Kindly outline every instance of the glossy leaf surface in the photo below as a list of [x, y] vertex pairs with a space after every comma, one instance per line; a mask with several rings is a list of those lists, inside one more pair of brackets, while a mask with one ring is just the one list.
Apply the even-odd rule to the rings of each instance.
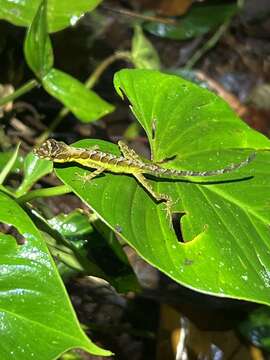
[[97, 355], [109, 355], [110, 353], [101, 349], [92, 343], [81, 330], [54, 264], [45, 245], [41, 234], [24, 211], [10, 198], [0, 192], [0, 221], [14, 226], [18, 232], [16, 237], [25, 244], [18, 245], [14, 237], [10, 235], [0, 234], [0, 317], [1, 321], [0, 334], [1, 338], [0, 349], [0, 359], [13, 359], [28, 360], [32, 358], [39, 360], [50, 360], [56, 358], [62, 353], [71, 348], [78, 347]]
[[25, 194], [33, 185], [36, 182], [42, 177], [52, 172], [53, 168], [52, 164], [49, 160], [40, 159], [31, 152], [26, 156], [23, 167], [24, 171], [24, 177], [22, 182], [16, 192], [16, 196], [21, 196]]
[[[52, 32], [60, 30], [71, 25], [75, 25], [78, 20], [85, 12], [93, 10], [102, 0], [79, 0], [75, 1], [71, 0], [48, 0], [48, 23], [49, 31]], [[40, 0], [0, 0], [0, 18], [9, 21], [15, 25], [26, 26], [30, 25], [40, 4]]]
[[199, 5], [193, 5], [187, 14], [177, 20], [176, 25], [172, 24], [166, 24], [158, 23], [154, 22], [146, 24], [145, 27], [148, 31], [157, 36], [166, 38], [182, 40], [191, 38], [199, 36], [204, 34], [210, 31], [220, 25], [236, 13], [237, 7], [233, 4], [216, 5], [210, 4], [201, 4]]
[[[76, 265], [71, 267], [88, 275], [100, 277], [108, 281], [115, 287], [118, 292], [125, 292], [138, 290], [139, 286], [135, 275], [128, 262], [126, 255], [111, 229], [97, 219], [92, 220], [87, 216], [77, 211], [75, 211], [67, 215], [62, 214], [49, 220], [49, 224], [63, 236], [77, 251], [72, 253], [69, 249], [57, 246], [53, 252], [57, 257], [67, 265]], [[60, 265], [61, 274], [64, 274], [66, 269]], [[76, 253], [80, 255], [75, 258]]]
[[[9, 151], [4, 151], [6, 152], [0, 152], [0, 171], [5, 167], [7, 163], [11, 158], [13, 156], [13, 152]], [[16, 160], [11, 170], [10, 171], [14, 173], [18, 173], [23, 167], [23, 157], [19, 155], [16, 159]]]
[[[57, 175], [67, 184], [113, 229], [135, 248], [142, 257], [175, 280], [191, 288], [207, 293], [265, 303], [269, 304], [270, 270], [269, 258], [270, 250], [268, 225], [270, 220], [269, 204], [270, 188], [268, 180], [270, 160], [269, 151], [257, 151], [256, 159], [247, 166], [228, 174], [209, 178], [153, 179], [149, 180], [157, 192], [170, 195], [174, 203], [173, 211], [181, 217], [174, 222], [180, 226], [183, 239], [178, 239], [163, 203], [157, 204], [141, 185], [131, 176], [107, 173], [85, 184], [75, 173], [85, 174], [85, 169], [72, 166], [57, 169]], [[171, 160], [162, 164], [162, 167], [195, 170], [209, 170], [218, 169], [246, 158], [251, 151], [270, 148], [268, 139], [250, 128], [237, 117], [225, 102], [212, 93], [178, 77], [147, 70], [122, 70], [115, 75], [115, 86], [120, 95], [125, 94], [131, 103], [135, 115], [147, 133], [154, 161]], [[85, 147], [98, 143], [101, 149], [119, 155], [119, 150], [112, 144], [96, 141], [85, 140], [75, 145]]]
[[114, 107], [110, 104], [101, 98], [94, 92], [87, 89], [84, 85], [74, 78], [67, 74], [56, 69], [52, 69], [42, 80], [42, 84], [48, 93], [56, 98], [60, 101], [79, 119], [83, 122], [92, 122], [113, 111]]

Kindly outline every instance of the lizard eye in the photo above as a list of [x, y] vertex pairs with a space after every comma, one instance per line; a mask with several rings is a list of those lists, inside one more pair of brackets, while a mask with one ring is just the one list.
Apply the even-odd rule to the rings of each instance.
[[57, 154], [59, 154], [59, 150], [60, 146], [59, 145], [60, 143], [53, 139], [50, 139], [46, 141], [38, 147], [33, 150], [34, 154], [35, 154], [41, 158], [50, 160], [54, 159]]

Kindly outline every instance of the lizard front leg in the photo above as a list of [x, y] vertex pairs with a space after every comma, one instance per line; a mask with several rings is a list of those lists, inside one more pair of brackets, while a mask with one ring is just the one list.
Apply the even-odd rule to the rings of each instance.
[[95, 177], [102, 173], [105, 169], [100, 167], [101, 168], [98, 168], [94, 171], [87, 175], [81, 175], [77, 174], [78, 177], [81, 178], [84, 184], [89, 181], [93, 179]]
[[121, 152], [123, 156], [127, 159], [139, 161], [141, 162], [142, 161], [139, 156], [133, 149], [129, 148], [127, 144], [120, 140], [119, 142], [118, 140], [118, 145]]

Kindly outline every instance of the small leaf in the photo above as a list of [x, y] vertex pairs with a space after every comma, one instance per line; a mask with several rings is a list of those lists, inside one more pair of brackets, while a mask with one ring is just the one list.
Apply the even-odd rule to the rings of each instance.
[[0, 359], [13, 359], [27, 360], [31, 359], [42, 360], [49, 360], [54, 359], [67, 350], [74, 348], [81, 348], [93, 354], [106, 356], [111, 354], [92, 343], [83, 332], [79, 325], [63, 285], [52, 260], [44, 243], [43, 237], [26, 213], [12, 199], [0, 192], [0, 221], [12, 225], [17, 229], [20, 239], [25, 241], [23, 245], [18, 245], [13, 236], [0, 234], [0, 266], [1, 270], [0, 287], [0, 316], [1, 320], [0, 335], [1, 339], [0, 348]]
[[[9, 160], [10, 160], [14, 153], [10, 151], [6, 151], [4, 152], [0, 152], [0, 172], [4, 168]], [[23, 168], [23, 162], [24, 160], [22, 156], [21, 155], [17, 156], [17, 157], [15, 162], [10, 170], [10, 172], [17, 173]]]
[[19, 142], [14, 151], [14, 152], [7, 162], [3, 169], [1, 170], [0, 175], [0, 185], [2, 185], [8, 175], [11, 171], [15, 164], [18, 157], [18, 153], [20, 145], [20, 143]]
[[24, 49], [25, 57], [29, 66], [39, 79], [46, 75], [53, 65], [53, 52], [51, 42], [47, 32], [47, 0], [42, 0], [33, 21], [28, 29], [24, 45]]
[[234, 4], [222, 4], [218, 5], [206, 4], [199, 4], [192, 6], [185, 16], [181, 17], [176, 25], [159, 23], [154, 22], [145, 24], [145, 28], [151, 33], [157, 36], [167, 38], [179, 40], [183, 40], [199, 36], [204, 34], [215, 28], [220, 25], [236, 13], [238, 7]]
[[24, 177], [22, 182], [16, 192], [16, 196], [19, 197], [23, 195], [42, 177], [52, 172], [53, 168], [53, 165], [51, 161], [40, 159], [31, 152], [26, 156], [24, 163]]
[[132, 60], [136, 68], [154, 69], [158, 70], [160, 67], [160, 62], [158, 54], [154, 47], [149, 40], [145, 37], [141, 28], [139, 25], [136, 25], [134, 29], [134, 34], [132, 40], [132, 48], [131, 52]]
[[[58, 31], [71, 25], [75, 25], [77, 21], [85, 12], [93, 10], [102, 0], [78, 0], [74, 1], [60, 0], [50, 0], [48, 4], [48, 23], [49, 31], [52, 32]], [[29, 26], [32, 22], [34, 16], [40, 4], [40, 0], [18, 0], [14, 1], [6, 0], [0, 0], [0, 18], [9, 21], [15, 25], [24, 26]]]
[[42, 83], [47, 92], [59, 100], [79, 119], [83, 122], [90, 122], [95, 121], [113, 111], [115, 107], [101, 98], [94, 92], [88, 89], [76, 79], [65, 73], [55, 69], [51, 69], [47, 75], [42, 79]]

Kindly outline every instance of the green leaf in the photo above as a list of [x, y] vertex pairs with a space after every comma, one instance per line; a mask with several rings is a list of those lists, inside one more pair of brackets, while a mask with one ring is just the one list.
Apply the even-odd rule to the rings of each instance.
[[13, 359], [27, 360], [31, 359], [44, 360], [54, 359], [67, 350], [73, 348], [81, 348], [93, 354], [100, 355], [110, 355], [110, 352], [103, 350], [92, 343], [82, 331], [76, 318], [63, 285], [45, 245], [41, 234], [24, 211], [10, 198], [0, 192], [0, 221], [14, 226], [18, 232], [18, 238], [25, 241], [23, 245], [18, 245], [13, 236], [0, 234], [0, 265], [1, 269], [0, 286], [0, 305], [1, 321], [0, 334], [1, 338], [0, 359]]
[[[62, 214], [49, 220], [49, 224], [63, 236], [71, 244], [77, 249], [80, 254], [80, 258], [75, 258], [73, 253], [65, 247], [52, 244], [55, 248], [53, 252], [59, 259], [69, 266], [73, 264], [72, 268], [84, 272], [89, 275], [99, 276], [108, 281], [121, 293], [131, 291], [135, 291], [139, 290], [138, 282], [134, 273], [128, 262], [126, 255], [116, 238], [114, 233], [103, 223], [96, 219], [92, 220], [87, 216], [77, 211], [75, 211], [67, 215]], [[61, 275], [67, 273], [65, 267], [61, 265]], [[81, 268], [76, 265], [81, 258]], [[70, 270], [67, 275], [71, 274]], [[100, 269], [99, 271], [93, 271]]]
[[[10, 160], [14, 153], [10, 151], [6, 151], [4, 152], [0, 152], [0, 171], [4, 168], [9, 160]], [[23, 164], [23, 157], [19, 155], [20, 156], [17, 156], [15, 163], [14, 162], [12, 169], [11, 167], [10, 172], [17, 173], [21, 170], [22, 170]]]
[[83, 122], [91, 122], [97, 120], [103, 116], [106, 115], [114, 110], [113, 106], [102, 99], [94, 92], [87, 89], [84, 85], [74, 78], [67, 74], [53, 68], [42, 80], [42, 84], [48, 93], [56, 98], [60, 101], [77, 117]]
[[165, 24], [153, 22], [145, 24], [145, 28], [151, 33], [157, 36], [167, 38], [179, 40], [183, 40], [199, 36], [204, 34], [210, 31], [225, 22], [229, 18], [235, 14], [237, 10], [237, 6], [234, 4], [223, 4], [218, 5], [208, 4], [201, 4], [199, 5], [193, 5], [186, 15], [179, 19], [176, 25], [170, 24]]
[[47, 160], [41, 159], [40, 159], [31, 152], [26, 156], [24, 163], [24, 177], [22, 182], [16, 192], [16, 196], [19, 197], [23, 195], [42, 177], [52, 172], [53, 168], [52, 162]]
[[[225, 102], [212, 93], [178, 77], [148, 70], [122, 70], [115, 75], [115, 85], [119, 94], [125, 93], [132, 105], [133, 112], [147, 133], [154, 161], [172, 159], [164, 167], [170, 168], [196, 170], [209, 170], [221, 168], [227, 165], [245, 159], [253, 150], [266, 149], [258, 151], [256, 159], [249, 165], [226, 175], [205, 178], [157, 179], [148, 179], [155, 190], [170, 195], [174, 203], [173, 211], [182, 215], [181, 220], [175, 219], [176, 226], [180, 226], [183, 240], [178, 239], [166, 211], [166, 206], [162, 203], [157, 204], [152, 198], [132, 176], [107, 173], [85, 184], [75, 173], [85, 174], [85, 169], [69, 165], [56, 171], [60, 179], [69, 185], [78, 196], [98, 213], [99, 217], [135, 248], [143, 258], [179, 283], [202, 292], [224, 297], [225, 296], [269, 304], [270, 271], [269, 258], [270, 185], [267, 181], [270, 169], [269, 140], [249, 127], [237, 117]], [[101, 149], [119, 155], [119, 150], [112, 144], [98, 142]], [[76, 145], [84, 147], [97, 143], [89, 140]]]
[[[76, 23], [79, 18], [84, 15], [85, 12], [93, 10], [102, 0], [79, 0], [75, 1], [69, 0], [48, 0], [48, 26], [50, 32], [58, 31]], [[31, 24], [35, 14], [40, 4], [40, 0], [18, 0], [14, 1], [6, 0], [0, 0], [0, 18], [9, 21], [15, 25], [24, 26], [28, 26]]]
[[156, 69], [156, 70], [160, 69], [160, 62], [159, 57], [157, 52], [150, 41], [145, 37], [141, 28], [139, 25], [136, 25], [134, 29], [134, 34], [132, 40], [132, 46], [131, 53], [132, 61], [136, 68], [152, 69]]
[[24, 51], [26, 60], [29, 66], [39, 79], [46, 75], [53, 65], [53, 52], [51, 42], [47, 32], [47, 0], [42, 0], [36, 14], [27, 32], [27, 33], [24, 45]]
[[241, 322], [238, 327], [242, 336], [244, 337], [255, 346], [259, 347], [269, 352], [270, 350], [270, 311], [269, 307], [262, 306], [257, 309], [251, 312], [245, 320]]

